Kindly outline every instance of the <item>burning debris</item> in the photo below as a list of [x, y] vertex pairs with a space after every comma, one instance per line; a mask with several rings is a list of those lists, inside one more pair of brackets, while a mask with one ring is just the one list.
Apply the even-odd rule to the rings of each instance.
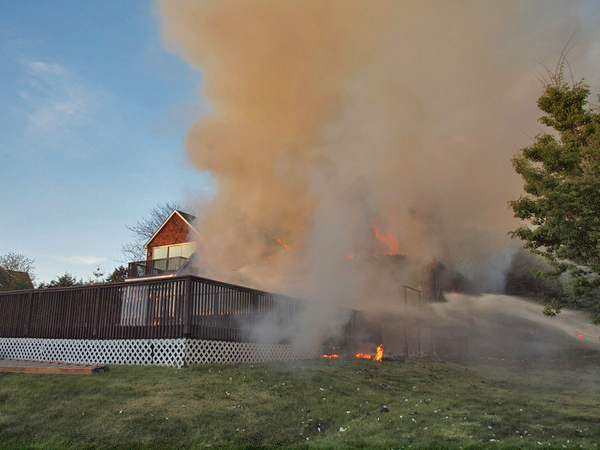
[[376, 354], [374, 360], [377, 361], [382, 361], [384, 356], [384, 352], [383, 345], [379, 345], [376, 350]]
[[[320, 355], [324, 358], [332, 359], [333, 358], [350, 358], [365, 359], [377, 361], [382, 361], [384, 357], [384, 352], [383, 345], [379, 345], [376, 349], [374, 353], [363, 353], [359, 352], [354, 354], [346, 352], [345, 356], [337, 353], [328, 353]], [[338, 351], [340, 349], [335, 347], [331, 349], [334, 351]]]

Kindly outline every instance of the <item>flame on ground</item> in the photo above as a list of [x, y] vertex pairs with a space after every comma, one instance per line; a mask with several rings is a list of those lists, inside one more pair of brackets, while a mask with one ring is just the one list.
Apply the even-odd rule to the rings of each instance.
[[372, 359], [375, 361], [382, 361], [382, 360], [384, 353], [383, 346], [381, 345], [377, 347], [375, 356], [371, 355], [373, 354], [358, 353], [354, 356], [357, 358], [364, 359]]
[[[374, 355], [367, 353], [356, 353], [355, 356], [356, 358], [363, 359], [378, 361], [382, 361], [384, 353], [383, 345], [379, 345], [376, 350], [376, 354]], [[339, 358], [340, 355], [334, 353], [330, 354], [322, 354], [321, 356], [324, 358]]]
[[382, 361], [384, 354], [384, 352], [383, 345], [379, 345], [376, 350], [376, 355], [374, 359], [376, 361]]

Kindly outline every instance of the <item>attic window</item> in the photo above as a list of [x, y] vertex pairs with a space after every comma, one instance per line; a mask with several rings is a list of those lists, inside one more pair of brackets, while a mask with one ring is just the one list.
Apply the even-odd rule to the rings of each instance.
[[152, 253], [152, 259], [162, 259], [179, 257], [188, 258], [195, 252], [196, 242], [190, 242], [188, 243], [180, 244], [154, 247]]

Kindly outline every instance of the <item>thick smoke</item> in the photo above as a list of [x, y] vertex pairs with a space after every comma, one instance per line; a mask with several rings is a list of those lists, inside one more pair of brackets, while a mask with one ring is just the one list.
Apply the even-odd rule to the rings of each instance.
[[[419, 262], [435, 257], [485, 288], [499, 290], [510, 258], [505, 255], [511, 244], [505, 234], [516, 226], [506, 202], [519, 196], [522, 183], [511, 167], [511, 155], [540, 131], [535, 101], [542, 89], [533, 71], [541, 68], [536, 60], [555, 61], [570, 35], [579, 29], [574, 42], [584, 42], [590, 37], [578, 18], [580, 3], [560, 1], [401, 1], [395, 0], [209, 1], [163, 0], [158, 4], [166, 43], [203, 74], [202, 96], [211, 102], [211, 111], [197, 120], [186, 139], [187, 156], [199, 171], [209, 171], [219, 183], [215, 201], [198, 211], [203, 275], [314, 299], [338, 305], [353, 306], [388, 294], [370, 269], [357, 270], [348, 260], [396, 252], [390, 240], [398, 239], [398, 251]], [[577, 45], [568, 58], [583, 70], [590, 55], [584, 45]]]

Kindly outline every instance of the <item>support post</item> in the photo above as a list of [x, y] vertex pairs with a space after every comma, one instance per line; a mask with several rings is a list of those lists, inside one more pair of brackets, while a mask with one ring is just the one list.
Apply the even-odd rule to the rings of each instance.
[[418, 306], [417, 327], [417, 347], [418, 357], [422, 356], [421, 341], [421, 328], [422, 300], [422, 294], [419, 290], [418, 295], [419, 301]]
[[408, 360], [409, 354], [409, 346], [408, 321], [407, 317], [408, 313], [408, 304], [407, 285], [403, 286], [404, 296], [404, 318], [403, 322], [404, 326], [404, 350], [405, 356]]
[[24, 337], [29, 337], [32, 315], [33, 301], [32, 303], [33, 294], [33, 290], [30, 290], [28, 294], [27, 304], [26, 319]]
[[191, 277], [188, 276], [185, 281], [184, 287], [183, 304], [182, 306], [183, 310], [183, 337], [189, 337], [190, 333], [191, 307]]
[[417, 354], [421, 354], [421, 336], [420, 323], [421, 319], [420, 316], [422, 308], [422, 290], [413, 288], [407, 285], [403, 285], [405, 312], [404, 325], [405, 323], [405, 353], [407, 358], [409, 354], [409, 348], [408, 321], [407, 317], [408, 309], [408, 290], [416, 292], [418, 296], [418, 303], [417, 307], [418, 315], [415, 320], [416, 332], [416, 336]]
[[95, 296], [94, 313], [93, 324], [92, 335], [93, 337], [97, 337], [98, 328], [99, 314], [100, 292], [100, 287], [96, 287], [95, 290]]

